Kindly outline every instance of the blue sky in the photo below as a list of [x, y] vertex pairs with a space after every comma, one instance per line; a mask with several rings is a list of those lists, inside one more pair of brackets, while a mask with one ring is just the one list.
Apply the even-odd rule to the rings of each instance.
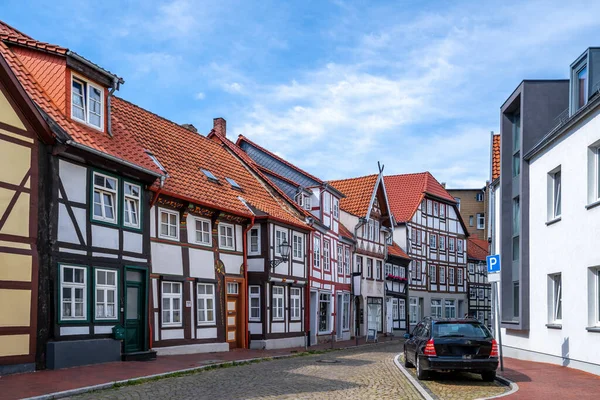
[[451, 187], [482, 187], [489, 175], [489, 153], [490, 131], [498, 131], [500, 106], [522, 79], [544, 79], [567, 78], [570, 63], [589, 46], [600, 45], [592, 39], [600, 34], [599, 3], [592, 1], [346, 1], [205, 1], [183, 0], [153, 1], [62, 1], [58, 5], [43, 1], [4, 0], [1, 19], [35, 38], [67, 47], [126, 79], [118, 95], [178, 123], [192, 123], [203, 133], [209, 133], [214, 116], [227, 118], [228, 134], [233, 140], [241, 133], [323, 179], [335, 179], [377, 172], [377, 160], [385, 164], [386, 174], [428, 171]]

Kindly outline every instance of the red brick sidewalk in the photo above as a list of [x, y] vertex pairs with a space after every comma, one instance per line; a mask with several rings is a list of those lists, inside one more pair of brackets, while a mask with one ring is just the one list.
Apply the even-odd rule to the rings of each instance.
[[504, 364], [505, 370], [499, 374], [514, 382], [519, 386], [519, 390], [508, 398], [512, 399], [518, 399], [531, 400], [542, 399], [546, 400], [551, 399], [600, 399], [600, 376], [591, 374], [570, 368], [550, 364], [525, 361], [509, 358], [504, 358]]
[[[112, 382], [188, 369], [221, 362], [244, 360], [255, 358], [279, 356], [304, 352], [304, 347], [294, 349], [268, 350], [257, 350], [237, 349], [229, 352], [209, 353], [169, 356], [159, 356], [155, 361], [139, 362], [118, 362], [101, 364], [57, 370], [46, 370], [0, 377], [0, 399], [4, 400], [24, 398], [59, 392]], [[338, 348], [355, 346], [356, 341], [347, 341], [335, 342], [333, 347]], [[331, 344], [327, 343], [309, 347], [308, 350], [322, 350], [331, 348]], [[391, 340], [388, 338], [381, 338], [380, 342]], [[365, 344], [364, 339], [359, 339], [359, 344]]]

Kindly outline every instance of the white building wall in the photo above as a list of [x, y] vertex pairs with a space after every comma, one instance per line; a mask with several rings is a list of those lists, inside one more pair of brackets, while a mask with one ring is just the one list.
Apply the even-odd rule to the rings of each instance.
[[[598, 241], [600, 234], [600, 207], [585, 209], [588, 202], [588, 147], [600, 140], [600, 119], [596, 115], [587, 123], [530, 162], [530, 248], [530, 335], [515, 335], [505, 331], [504, 344], [507, 348], [505, 354], [527, 359], [557, 363], [600, 374], [600, 332], [589, 332], [585, 329], [591, 325], [590, 318], [599, 306], [597, 297], [594, 302], [588, 300], [597, 295], [597, 287], [588, 284], [592, 274], [590, 268], [600, 266], [600, 256]], [[547, 225], [548, 173], [561, 166], [562, 184], [562, 213], [560, 221]], [[545, 326], [549, 323], [548, 274], [562, 273], [562, 329], [551, 329]]]

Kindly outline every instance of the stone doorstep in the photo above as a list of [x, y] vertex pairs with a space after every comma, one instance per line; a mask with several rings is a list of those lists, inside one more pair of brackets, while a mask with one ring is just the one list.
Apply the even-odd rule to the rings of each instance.
[[[217, 367], [223, 365], [231, 364], [234, 366], [238, 364], [242, 365], [251, 362], [282, 359], [286, 358], [297, 357], [301, 354], [310, 352], [310, 350], [289, 354], [268, 356], [237, 360], [219, 362], [206, 365], [162, 373], [139, 377], [118, 381], [109, 382], [101, 384], [41, 395], [22, 399], [25, 400], [47, 400], [58, 399], [68, 397], [99, 390], [109, 389], [117, 385], [135, 382], [143, 380], [163, 377], [167, 378], [172, 375], [185, 372], [200, 371], [205, 369]], [[367, 343], [331, 349], [315, 349], [318, 351], [345, 350], [378, 345], [392, 342], [394, 340], [387, 340], [376, 343]]]

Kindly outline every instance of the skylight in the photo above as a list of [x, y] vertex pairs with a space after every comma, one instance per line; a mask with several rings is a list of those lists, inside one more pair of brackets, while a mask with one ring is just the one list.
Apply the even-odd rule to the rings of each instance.
[[205, 169], [201, 169], [202, 172], [206, 175], [208, 179], [213, 181], [218, 182], [218, 178], [208, 170]]
[[228, 178], [228, 176], [226, 179], [228, 183], [232, 186], [232, 188], [236, 189], [241, 190], [241, 188], [239, 184], [234, 180], [232, 178]]
[[164, 173], [167, 174], [167, 172], [163, 165], [159, 162], [155, 155], [149, 151], [146, 151], [146, 153], [160, 170]]

